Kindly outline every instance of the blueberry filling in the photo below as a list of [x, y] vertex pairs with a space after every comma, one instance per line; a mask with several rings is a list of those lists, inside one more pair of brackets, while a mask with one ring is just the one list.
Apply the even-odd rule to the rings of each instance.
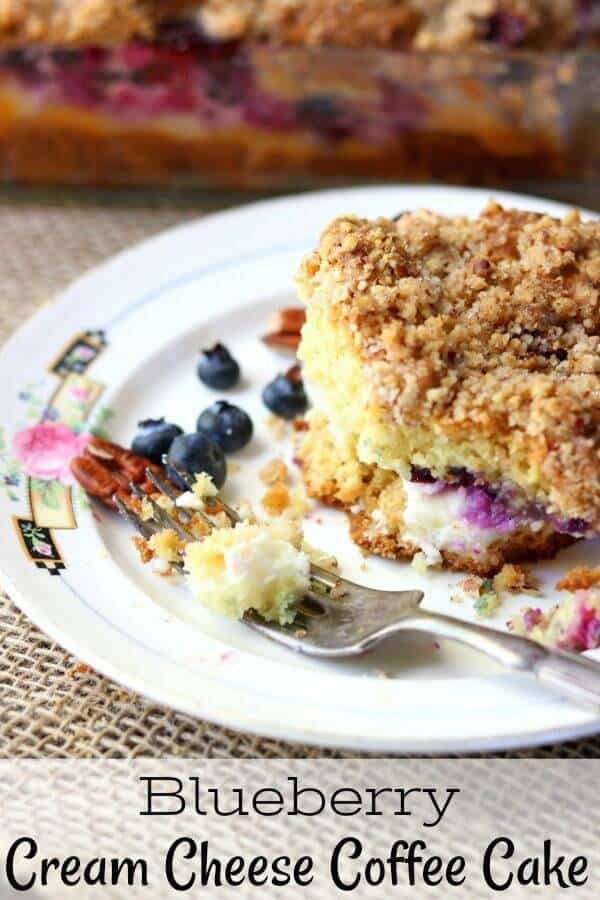
[[528, 30], [526, 21], [520, 16], [506, 11], [501, 11], [494, 14], [488, 19], [485, 36], [486, 40], [492, 43], [505, 47], [515, 47], [520, 45], [526, 37]]
[[470, 472], [464, 467], [450, 467], [448, 470], [449, 480], [454, 484], [465, 487], [475, 484], [476, 479], [474, 474]]
[[[278, 131], [308, 131], [331, 143], [353, 137], [374, 144], [384, 142], [399, 132], [420, 125], [426, 109], [419, 94], [386, 78], [379, 79], [378, 92], [367, 101], [349, 96], [341, 85], [339, 90], [302, 95], [301, 85], [295, 97], [279, 94], [275, 77], [273, 90], [264, 80], [262, 55], [257, 68], [253, 63], [253, 52], [238, 41], [220, 41], [209, 38], [195, 22], [165, 22], [152, 42], [136, 40], [117, 47], [72, 49], [41, 47], [0, 52], [0, 73], [12, 77], [24, 89], [34, 92], [36, 101], [42, 104], [67, 104], [128, 121], [172, 114], [185, 114], [206, 128], [227, 128], [246, 124], [255, 128]], [[273, 48], [274, 70], [279, 64], [278, 48]]]
[[297, 105], [297, 114], [300, 122], [311, 127], [324, 137], [333, 141], [341, 140], [356, 132], [358, 123], [352, 115], [350, 110], [333, 96], [322, 94], [317, 94], [302, 98]]
[[410, 481], [414, 483], [429, 484], [434, 484], [438, 480], [431, 474], [430, 469], [412, 466], [411, 470]]
[[426, 119], [428, 110], [427, 104], [422, 96], [397, 81], [382, 77], [380, 83], [382, 94], [383, 112], [394, 134], [402, 134], [413, 129]]
[[595, 35], [600, 31], [600, 14], [597, 0], [579, 0], [576, 7], [576, 15], [577, 33], [580, 38], [584, 38]]
[[453, 490], [462, 490], [464, 502], [460, 517], [466, 522], [480, 529], [491, 529], [501, 532], [509, 531], [523, 524], [537, 524], [550, 523], [557, 532], [571, 535], [577, 537], [591, 536], [591, 530], [585, 521], [579, 518], [562, 518], [549, 513], [540, 503], [521, 502], [517, 490], [511, 487], [502, 487], [495, 489], [464, 468], [449, 468], [447, 480], [436, 479], [427, 468], [412, 467], [410, 477], [412, 483], [421, 484], [427, 494], [434, 496]]

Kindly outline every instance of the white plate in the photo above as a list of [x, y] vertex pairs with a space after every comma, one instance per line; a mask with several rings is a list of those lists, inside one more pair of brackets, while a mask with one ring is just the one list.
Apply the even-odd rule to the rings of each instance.
[[[314, 246], [319, 232], [334, 215], [350, 212], [372, 216], [423, 206], [447, 213], [475, 215], [487, 201], [488, 192], [443, 187], [385, 187], [322, 192], [258, 203], [176, 228], [119, 256], [81, 279], [22, 328], [3, 349], [0, 359], [4, 447], [0, 451], [4, 490], [0, 496], [0, 565], [3, 585], [23, 610], [56, 640], [96, 669], [156, 701], [227, 726], [291, 740], [380, 751], [441, 752], [508, 748], [598, 732], [600, 719], [537, 686], [529, 677], [503, 673], [476, 655], [449, 643], [436, 648], [429, 639], [404, 637], [353, 663], [321, 663], [294, 656], [244, 628], [201, 609], [181, 586], [170, 584], [139, 564], [127, 528], [110, 513], [86, 507], [80, 493], [46, 478], [60, 473], [60, 460], [69, 453], [70, 432], [65, 432], [65, 445], [57, 446], [56, 422], [63, 421], [80, 430], [102, 426], [117, 442], [128, 443], [140, 418], [164, 415], [192, 430], [198, 412], [215, 397], [194, 377], [198, 349], [222, 338], [241, 362], [245, 379], [230, 397], [250, 411], [258, 428], [255, 440], [239, 457], [241, 467], [225, 488], [232, 499], [258, 495], [257, 468], [277, 452], [259, 400], [261, 386], [290, 363], [260, 344], [258, 338], [271, 311], [294, 301], [293, 276], [302, 254]], [[469, 618], [472, 610], [449, 602], [450, 587], [459, 577], [444, 572], [421, 578], [409, 565], [372, 559], [366, 564], [348, 539], [344, 515], [320, 510], [307, 524], [309, 539], [339, 556], [344, 574], [381, 587], [424, 587], [429, 606]], [[19, 451], [31, 471], [45, 478], [31, 481], [13, 462], [11, 448], [14, 435], [39, 421], [49, 406], [53, 423], [49, 444]], [[592, 548], [575, 547], [556, 561], [538, 568], [549, 604], [558, 574], [575, 563], [591, 562]], [[565, 208], [544, 200], [496, 193], [504, 203], [561, 214]], [[518, 598], [504, 606], [492, 623], [501, 628], [510, 611], [531, 600]]]

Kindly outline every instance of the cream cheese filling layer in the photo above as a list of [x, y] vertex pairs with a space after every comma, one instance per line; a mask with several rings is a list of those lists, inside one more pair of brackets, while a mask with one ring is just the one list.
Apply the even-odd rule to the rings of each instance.
[[485, 550], [491, 543], [507, 534], [507, 529], [501, 531], [494, 528], [481, 528], [461, 518], [465, 505], [464, 490], [460, 488], [446, 490], [440, 493], [434, 494], [427, 489], [431, 486], [411, 482], [403, 479], [403, 486], [406, 502], [402, 514], [404, 526], [403, 537], [406, 541], [418, 546], [424, 555], [428, 565], [434, 565], [442, 561], [441, 550], [451, 550], [477, 555]]
[[[459, 486], [455, 488], [449, 486], [441, 492], [435, 485], [412, 482], [409, 476], [410, 468], [400, 463], [392, 464], [386, 459], [384, 466], [380, 455], [371, 451], [370, 442], [360, 441], [356, 444], [354, 435], [348, 433], [335, 418], [323, 392], [310, 385], [309, 390], [314, 410], [326, 416], [328, 431], [337, 446], [343, 449], [351, 448], [361, 462], [382, 467], [396, 473], [401, 482], [404, 505], [400, 512], [402, 520], [402, 539], [418, 547], [423, 554], [427, 565], [436, 565], [442, 561], [441, 551], [446, 550], [476, 555], [484, 553], [489, 545], [517, 528], [518, 524], [500, 529], [492, 527], [479, 527], [463, 518], [466, 502], [466, 491]], [[388, 533], [396, 528], [389, 526], [383, 509], [375, 508], [372, 512], [372, 536]]]

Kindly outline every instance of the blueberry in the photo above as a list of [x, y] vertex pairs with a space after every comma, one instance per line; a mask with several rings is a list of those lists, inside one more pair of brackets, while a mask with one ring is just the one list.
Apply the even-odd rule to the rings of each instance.
[[253, 431], [252, 421], [245, 411], [234, 405], [222, 400], [214, 403], [201, 413], [197, 421], [197, 431], [203, 433], [213, 441], [227, 454], [241, 449], [248, 444], [251, 439]]
[[252, 69], [242, 60], [218, 59], [204, 66], [205, 92], [209, 99], [220, 105], [231, 107], [242, 105], [246, 100], [252, 84]]
[[81, 62], [82, 54], [78, 50], [70, 48], [59, 49], [50, 50], [49, 57], [56, 65], [63, 67], [71, 67]]
[[158, 419], [149, 419], [138, 422], [138, 431], [132, 442], [132, 448], [133, 452], [149, 459], [156, 464], [161, 464], [162, 455], [168, 452], [173, 441], [177, 436], [183, 434], [183, 430], [177, 425], [165, 422], [164, 418]]
[[294, 366], [285, 374], [279, 374], [273, 381], [266, 385], [262, 393], [262, 398], [265, 405], [271, 412], [282, 418], [290, 420], [304, 413], [308, 405], [308, 400], [301, 377], [299, 366]]
[[197, 367], [198, 377], [204, 384], [212, 388], [222, 390], [233, 387], [239, 379], [240, 373], [240, 367], [227, 348], [222, 343], [217, 343], [210, 349], [203, 350]]
[[503, 47], [515, 47], [521, 45], [527, 36], [528, 28], [526, 20], [521, 16], [511, 13], [502, 11], [492, 14], [488, 19], [486, 32], [484, 36], [485, 40]]
[[197, 432], [189, 434], [183, 434], [175, 438], [168, 453], [166, 471], [168, 476], [176, 486], [184, 490], [188, 487], [172, 467], [175, 466], [191, 475], [203, 472], [209, 475], [218, 489], [222, 487], [226, 480], [227, 468], [223, 450], [203, 433]]
[[351, 135], [357, 126], [355, 119], [343, 102], [336, 97], [325, 94], [317, 94], [304, 97], [297, 103], [296, 112], [301, 123], [312, 128], [325, 138], [332, 140], [341, 140]]

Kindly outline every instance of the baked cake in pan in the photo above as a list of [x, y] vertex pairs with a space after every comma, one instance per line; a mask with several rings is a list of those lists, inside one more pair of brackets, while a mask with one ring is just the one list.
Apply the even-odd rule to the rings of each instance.
[[595, 0], [207, 0], [203, 3], [159, 0], [0, 0], [0, 171], [3, 177], [26, 181], [133, 183], [200, 180], [210, 184], [292, 184], [317, 178], [440, 179], [482, 182], [507, 177], [586, 176], [597, 172], [600, 130], [593, 120], [599, 26]]
[[349, 510], [353, 539], [366, 549], [383, 556], [400, 558], [422, 553], [421, 560], [488, 576], [506, 563], [550, 556], [573, 540], [600, 536], [600, 222], [582, 222], [574, 211], [561, 220], [542, 214], [506, 209], [493, 202], [475, 219], [451, 218], [422, 210], [402, 215], [398, 221], [338, 217], [323, 233], [317, 249], [303, 262], [297, 281], [308, 311], [299, 352], [314, 401], [309, 430], [299, 456], [310, 495]]

